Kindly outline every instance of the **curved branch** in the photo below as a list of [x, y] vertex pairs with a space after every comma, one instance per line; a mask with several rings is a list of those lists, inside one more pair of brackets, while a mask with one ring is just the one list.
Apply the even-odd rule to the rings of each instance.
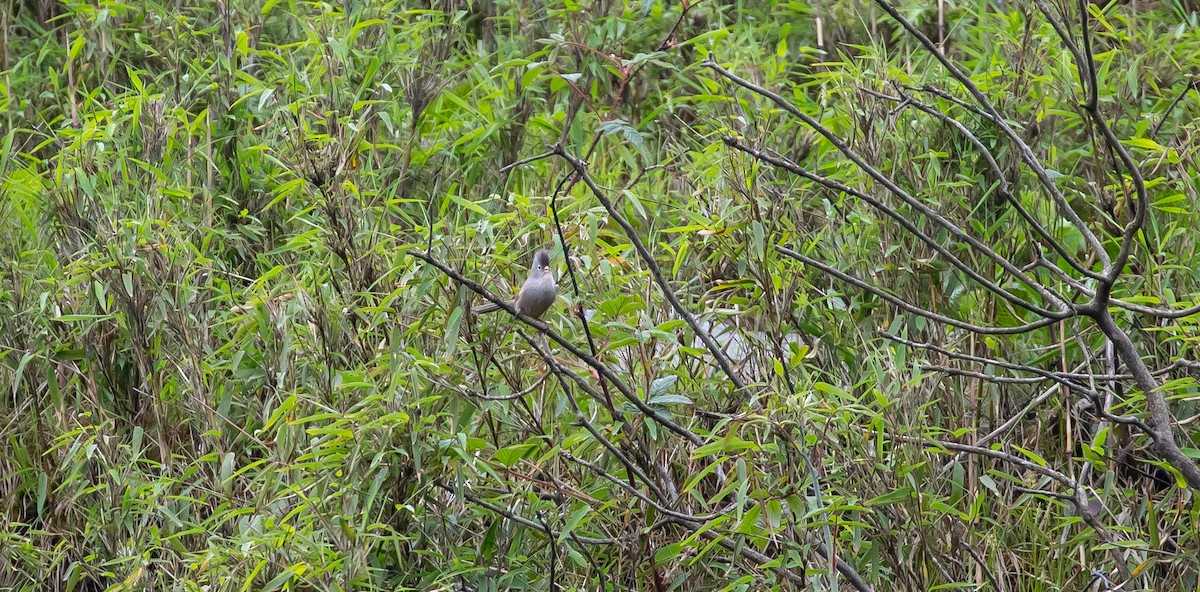
[[[462, 493], [462, 497], [471, 503], [487, 509], [508, 519], [543, 533], [552, 538], [552, 534], [546, 527], [491, 503], [483, 500], [472, 494]], [[615, 538], [599, 538], [579, 536], [574, 539], [584, 544], [595, 545], [609, 545], [619, 543]], [[453, 495], [461, 495], [456, 490], [438, 481], [435, 486]]]
[[[550, 206], [555, 228], [563, 250], [563, 257], [572, 286], [576, 305], [575, 314], [583, 328], [591, 355], [598, 359], [599, 355], [587, 316], [584, 311], [583, 303], [581, 298], [569, 247], [559, 219], [558, 198], [563, 187], [574, 175], [566, 175], [557, 185], [551, 196]], [[602, 378], [600, 382], [603, 399], [609, 411], [614, 416], [618, 415], [612, 401], [607, 384]], [[555, 152], [551, 151], [541, 156], [546, 157], [554, 156]]]
[[599, 432], [583, 413], [569, 387], [563, 374], [570, 374], [572, 379], [587, 391], [594, 397], [598, 397], [598, 393], [586, 387], [579, 377], [561, 367], [551, 354], [544, 352], [538, 344], [526, 334], [518, 329], [517, 332], [539, 355], [558, 379], [565, 395], [578, 421], [593, 438], [625, 465], [626, 469], [630, 474], [635, 475], [657, 496], [664, 497], [663, 493], [656, 483], [644, 472], [633, 463], [626, 455]]
[[999, 113], [995, 107], [962, 70], [955, 66], [921, 30], [913, 25], [887, 0], [874, 0], [875, 4], [885, 11], [913, 37], [969, 92], [980, 107], [991, 116], [990, 118], [1017, 147], [1022, 159], [1035, 175], [1051, 197], [1062, 214], [1078, 229], [1091, 249], [1107, 268], [1111, 266], [1111, 260], [1107, 252], [1097, 237], [1069, 204], [1065, 197], [1055, 184], [1028, 144], [1018, 135]]
[[510, 401], [518, 399], [530, 393], [543, 383], [548, 375], [548, 373], [544, 373], [528, 387], [508, 395], [489, 395], [476, 391], [465, 386], [456, 386], [445, 381], [436, 378], [432, 379], [444, 388], [458, 392], [463, 395], [471, 398], [488, 401]]
[[1065, 300], [1052, 293], [995, 251], [910, 195], [892, 180], [868, 163], [854, 151], [837, 135], [780, 95], [736, 75], [720, 66], [710, 58], [703, 64], [736, 84], [770, 100], [802, 121], [809, 127], [823, 136], [864, 172], [906, 203], [946, 230], [953, 236], [969, 245], [990, 259], [1006, 271], [1029, 286], [1048, 302], [1057, 302], [1060, 310], [1054, 311], [1018, 304], [1042, 316], [1051, 316], [1065, 312], [1069, 306]]
[[[1107, 301], [1108, 305], [1161, 319], [1178, 319], [1200, 314], [1200, 304], [1178, 309], [1154, 307], [1129, 302], [1110, 296]], [[1089, 298], [1095, 298], [1096, 291], [1088, 287], [1081, 282], [1069, 276], [1055, 264], [1046, 259], [1044, 255], [1040, 254], [1036, 264], [1041, 265], [1066, 283], [1071, 289], [1075, 290]]]
[[945, 316], [913, 305], [898, 297], [821, 262], [785, 247], [778, 245], [774, 247], [778, 252], [818, 269], [838, 279], [864, 290], [888, 302], [901, 309], [933, 321], [980, 334], [997, 335], [1008, 335], [1025, 333], [1051, 325], [1059, 321], [1053, 318], [1046, 318], [1015, 327], [992, 327], [972, 324]]
[[1106, 308], [1101, 310], [1093, 317], [1101, 330], [1112, 341], [1114, 349], [1129, 369], [1139, 389], [1143, 392], [1146, 408], [1150, 416], [1148, 424], [1152, 428], [1149, 435], [1154, 442], [1153, 448], [1157, 456], [1179, 472], [1193, 489], [1200, 490], [1200, 465], [1185, 455], [1175, 440], [1173, 420], [1165, 397], [1157, 380], [1139, 356], [1133, 343], [1126, 332], [1118, 327]]
[[[811, 172], [786, 159], [772, 156], [744, 145], [734, 138], [724, 137], [724, 141], [726, 145], [750, 155], [759, 160], [788, 171], [815, 182], [832, 190], [846, 193], [860, 199], [894, 220], [907, 231], [947, 259], [949, 263], [988, 290], [1013, 304], [1044, 316], [1061, 319], [1073, 316], [1073, 313], [1045, 310], [1009, 292], [981, 275], [954, 255], [947, 249], [919, 229], [912, 222], [878, 200], [867, 194], [841, 183]], [[1067, 302], [1060, 295], [1052, 295], [1061, 302]]]
[[998, 191], [1014, 208], [1018, 213], [1036, 232], [1046, 242], [1074, 269], [1092, 279], [1101, 279], [1105, 276], [1096, 273], [1085, 267], [1067, 252], [1062, 242], [1053, 237], [1040, 222], [1036, 220], [1012, 193], [1003, 171], [990, 150], [960, 121], [938, 110], [911, 96], [894, 97], [868, 89], [862, 88], [864, 92], [882, 99], [900, 103], [900, 106], [911, 106], [953, 127], [971, 143], [986, 161], [999, 183]]
[[[1144, 225], [1149, 207], [1148, 196], [1140, 169], [1108, 125], [1096, 104], [1092, 102], [1089, 90], [1089, 102], [1083, 106], [1103, 137], [1107, 146], [1115, 153], [1128, 173], [1137, 197], [1133, 219], [1126, 225], [1122, 234], [1120, 252], [1111, 264], [1106, 264], [1105, 279], [1100, 281], [1091, 304], [1094, 308], [1090, 314], [1101, 330], [1112, 342], [1115, 350], [1128, 367], [1144, 397], [1146, 408], [1150, 416], [1149, 424], [1156, 454], [1181, 474], [1191, 488], [1200, 490], [1200, 465], [1186, 456], [1175, 441], [1173, 420], [1165, 397], [1157, 380], [1141, 358], [1127, 332], [1117, 325], [1108, 310], [1112, 288], [1132, 253], [1134, 238]], [[1079, 5], [1083, 27], [1084, 53], [1080, 54], [1070, 37], [1049, 11], [1043, 11], [1064, 44], [1083, 61], [1089, 77], [1088, 85], [1093, 89], [1097, 85], [1090, 43], [1086, 2], [1080, 0]], [[1118, 177], [1123, 183], [1123, 176], [1118, 172]]]
[[[917, 342], [884, 332], [879, 334], [886, 339], [911, 347], [933, 351], [952, 358], [980, 364], [991, 365], [1010, 370], [1034, 374], [1042, 378], [1035, 381], [1053, 380], [1073, 390], [1095, 395], [1095, 390], [1072, 381], [1067, 375], [1059, 372], [1047, 371], [1037, 367], [955, 352], [934, 344]], [[1032, 382], [1027, 379], [1018, 379], [1024, 382]]]

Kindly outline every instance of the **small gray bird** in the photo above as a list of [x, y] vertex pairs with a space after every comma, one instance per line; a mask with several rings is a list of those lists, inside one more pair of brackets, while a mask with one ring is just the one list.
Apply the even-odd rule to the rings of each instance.
[[[516, 297], [511, 304], [522, 313], [537, 319], [554, 303], [557, 293], [557, 287], [550, 269], [550, 258], [548, 250], [540, 250], [535, 253], [529, 276], [520, 289]], [[500, 309], [498, 305], [491, 302], [472, 308], [472, 312], [478, 314], [490, 312]]]

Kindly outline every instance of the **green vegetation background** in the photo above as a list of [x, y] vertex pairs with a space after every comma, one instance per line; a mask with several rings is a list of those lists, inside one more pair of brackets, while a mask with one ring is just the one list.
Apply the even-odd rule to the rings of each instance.
[[[861, 202], [759, 164], [725, 146], [723, 135], [743, 138], [869, 193], [877, 188], [824, 140], [765, 100], [732, 86], [701, 64], [706, 57], [793, 100], [909, 190], [1012, 258], [1027, 262], [1037, 247], [1012, 211], [990, 194], [995, 182], [971, 145], [943, 122], [867, 93], [931, 84], [963, 97], [939, 66], [870, 2], [459, 1], [393, 2], [24, 0], [0, 9], [0, 385], [0, 588], [20, 590], [551, 590], [800, 590], [772, 568], [802, 573], [813, 590], [849, 589], [813, 547], [825, 543], [878, 589], [1084, 590], [1112, 557], [1061, 498], [1013, 489], [1053, 490], [1020, 468], [896, 443], [891, 433], [951, 439], [990, 431], [1049, 385], [985, 382], [928, 370], [933, 354], [881, 340], [879, 330], [1051, 369], [1076, 368], [1104, 344], [1093, 328], [1071, 321], [1031, 335], [974, 339], [943, 330], [773, 251], [788, 245], [938, 312], [982, 323], [1015, 324], [1019, 314], [931, 258], [928, 249]], [[1153, 199], [1152, 217], [1119, 296], [1144, 303], [1189, 303], [1197, 292], [1198, 95], [1184, 92], [1200, 72], [1198, 6], [1169, 0], [1090, 5], [1103, 111], [1143, 168]], [[902, 1], [901, 12], [936, 38], [1021, 131], [1092, 226], [1111, 237], [1124, 207], [1123, 183], [1085, 121], [1075, 66], [1037, 9], [1021, 1]], [[1118, 470], [1117, 451], [1141, 458], [1142, 476], [1156, 467], [1139, 439], [1081, 425], [1068, 392], [1031, 411], [1006, 438], [1007, 449], [1074, 475], [1086, 471], [1136, 580], [1127, 589], [1197, 589], [1199, 518], [1193, 490]], [[611, 414], [595, 399], [565, 393], [504, 313], [472, 318], [474, 295], [410, 253], [428, 253], [499, 294], [511, 295], [539, 246], [554, 248], [561, 298], [547, 322], [582, 348], [588, 343], [573, 309], [585, 306], [598, 349], [651, 406], [705, 438], [702, 447], [680, 440], [629, 404]], [[559, 157], [510, 166], [557, 143], [579, 158], [637, 231], [686, 307], [713, 328], [751, 384], [749, 397], [738, 394], [664, 298], [623, 231]], [[715, 540], [678, 527], [625, 488], [626, 471], [580, 422], [581, 415], [676, 486], [681, 508], [708, 515]], [[1196, 319], [1149, 325], [1121, 315], [1154, 368], [1195, 353]], [[1003, 161], [1028, 208], [1044, 214], [1063, 243], [1080, 249], [1080, 236], [1053, 217], [1001, 137], [967, 111], [955, 112]], [[1166, 384], [1178, 419], [1195, 416], [1195, 382], [1183, 374]], [[577, 293], [567, 276], [549, 202], [558, 188], [557, 215], [575, 263]], [[594, 382], [586, 367], [555, 345], [560, 362]], [[1141, 413], [1135, 392], [1115, 412]], [[746, 559], [745, 548], [774, 559], [766, 565]], [[1077, 5], [1066, 3], [1067, 21], [1079, 28]]]

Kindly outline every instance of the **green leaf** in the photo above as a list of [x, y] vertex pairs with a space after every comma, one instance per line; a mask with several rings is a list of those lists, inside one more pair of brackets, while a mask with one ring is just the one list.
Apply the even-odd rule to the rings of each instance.
[[1165, 149], [1164, 147], [1153, 140], [1148, 138], [1132, 138], [1122, 142], [1133, 147], [1151, 151], [1159, 152]]
[[494, 460], [504, 466], [510, 468], [514, 466], [517, 462], [531, 451], [537, 449], [538, 445], [534, 443], [523, 443], [496, 450], [493, 455]]
[[652, 383], [650, 389], [649, 397], [651, 400], [664, 395], [674, 386], [678, 379], [678, 376], [674, 375], [668, 375], [655, 379]]
[[295, 572], [290, 569], [286, 569], [270, 581], [262, 588], [263, 592], [273, 592], [281, 588], [296, 576]]
[[682, 545], [677, 542], [675, 543], [671, 543], [656, 550], [654, 557], [655, 562], [660, 564], [668, 562], [679, 556], [682, 551]]
[[1047, 460], [1031, 450], [1023, 448], [1014, 444], [1013, 443], [1012, 447], [1040, 466], [1044, 467], [1048, 466]]
[[863, 504], [869, 507], [876, 506], [888, 505], [906, 502], [912, 498], [914, 494], [913, 488], [905, 486], [874, 498], [868, 501]]
[[768, 523], [772, 529], [779, 529], [782, 523], [782, 503], [779, 499], [771, 498], [766, 504]]

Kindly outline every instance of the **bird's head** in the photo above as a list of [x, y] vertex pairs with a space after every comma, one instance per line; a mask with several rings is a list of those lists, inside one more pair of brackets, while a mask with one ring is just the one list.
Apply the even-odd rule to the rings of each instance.
[[538, 274], [550, 273], [550, 256], [549, 251], [543, 249], [536, 252], [534, 258], [531, 273]]

